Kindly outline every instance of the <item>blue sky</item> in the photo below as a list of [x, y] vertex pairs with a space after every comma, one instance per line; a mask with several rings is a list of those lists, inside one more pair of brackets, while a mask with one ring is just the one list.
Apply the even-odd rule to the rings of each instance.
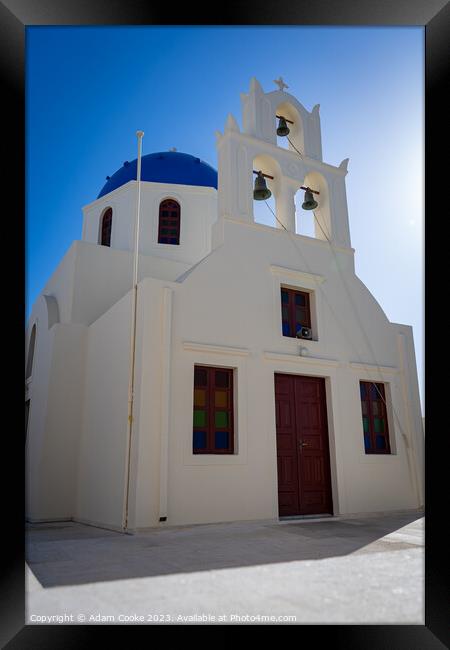
[[423, 408], [424, 292], [424, 29], [420, 27], [171, 27], [138, 26], [134, 27], [27, 27], [26, 53], [26, 317], [34, 301], [74, 239], [81, 239], [82, 207], [96, 198], [108, 175], [136, 156], [136, 129], [144, 129], [143, 154], [173, 148], [195, 155], [217, 168], [214, 130], [222, 130], [229, 111], [241, 122], [240, 92], [248, 92], [251, 76], [257, 77], [266, 92], [277, 88], [272, 80], [281, 76], [307, 110], [320, 103], [323, 161], [336, 165], [350, 157], [346, 181], [351, 235], [357, 274], [375, 296], [391, 321], [413, 325]]

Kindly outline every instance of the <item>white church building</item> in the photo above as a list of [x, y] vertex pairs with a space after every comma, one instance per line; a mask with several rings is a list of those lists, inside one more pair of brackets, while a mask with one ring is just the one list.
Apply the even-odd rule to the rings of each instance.
[[[229, 114], [223, 133], [216, 131], [218, 172], [194, 155], [173, 151], [148, 154], [126, 163], [108, 179], [96, 199], [84, 207], [81, 239], [73, 242], [34, 304], [26, 331], [26, 517], [30, 522], [72, 520], [128, 532], [163, 526], [246, 520], [277, 520], [284, 517], [343, 515], [422, 509], [424, 502], [424, 440], [412, 327], [391, 322], [355, 272], [345, 189], [348, 158], [337, 167], [322, 161], [319, 105], [310, 112], [277, 79], [278, 89], [267, 93], [253, 77], [248, 93], [241, 93], [242, 126]], [[267, 196], [271, 191], [277, 225], [269, 226], [255, 221], [256, 199]], [[135, 225], [140, 223], [137, 294], [133, 289]], [[314, 213], [315, 236], [299, 234], [302, 217]], [[296, 192], [303, 198], [308, 187], [305, 206], [310, 212], [295, 207]], [[130, 381], [133, 376], [132, 413], [130, 417]]]

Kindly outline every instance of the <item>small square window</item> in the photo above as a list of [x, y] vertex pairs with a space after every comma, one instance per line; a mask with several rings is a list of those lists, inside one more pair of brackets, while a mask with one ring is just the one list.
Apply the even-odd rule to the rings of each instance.
[[[310, 297], [309, 293], [283, 287], [281, 289], [282, 335], [290, 337], [297, 338], [297, 333], [301, 333], [305, 327], [310, 331], [311, 326]], [[299, 335], [299, 339], [303, 337]], [[306, 339], [310, 336], [305, 336]]]

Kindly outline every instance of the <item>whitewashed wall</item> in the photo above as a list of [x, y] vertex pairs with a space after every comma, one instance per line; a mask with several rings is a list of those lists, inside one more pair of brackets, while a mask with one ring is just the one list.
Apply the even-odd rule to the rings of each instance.
[[[139, 248], [141, 254], [156, 256], [156, 258], [176, 261], [182, 264], [191, 265], [203, 258], [210, 250], [210, 226], [217, 218], [217, 190], [210, 187], [157, 183], [141, 181], [141, 202]], [[136, 181], [131, 181], [83, 208], [83, 241], [98, 244], [101, 216], [107, 207], [111, 207], [113, 211], [111, 238], [111, 248], [125, 251], [134, 249], [134, 231], [136, 216]], [[180, 245], [158, 244], [159, 205], [165, 198], [172, 198], [179, 202], [181, 212]]]
[[[146, 280], [142, 284], [143, 324], [141, 329], [145, 334], [140, 357], [149, 361], [142, 376], [138, 459], [133, 471], [136, 488], [136, 516], [135, 527], [157, 526], [160, 515], [167, 516], [167, 525], [243, 519], [277, 518], [278, 508], [274, 383], [275, 371], [326, 377], [334, 509], [335, 514], [382, 511], [416, 508], [423, 503], [420, 486], [423, 480], [420, 463], [414, 467], [407, 449], [412, 439], [420, 447], [420, 413], [410, 405], [405, 412], [404, 387], [414, 381], [414, 371], [404, 369], [399, 356], [397, 336], [402, 327], [389, 323], [383, 311], [353, 272], [353, 251], [338, 250], [335, 257], [326, 243], [297, 235], [289, 242], [290, 235], [264, 226], [224, 220], [224, 243], [179, 284]], [[195, 363], [236, 368], [237, 426], [237, 453], [231, 456], [197, 456], [192, 453], [193, 369]], [[368, 379], [387, 382], [390, 438], [394, 454], [366, 456], [363, 441], [359, 381]], [[299, 341], [281, 336], [279, 283], [315, 291], [318, 325], [318, 341]], [[160, 333], [164, 323], [163, 291], [171, 293], [171, 342], [169, 360], [171, 369], [169, 394], [162, 400], [164, 349]], [[161, 446], [166, 434], [168, 447], [167, 471], [160, 462]], [[167, 512], [158, 509], [159, 495], [167, 489]], [[169, 425], [164, 434], [161, 425], [166, 408]], [[299, 356], [299, 345], [307, 350], [308, 357]], [[354, 315], [352, 303], [357, 307], [358, 319]], [[358, 321], [371, 341], [369, 345]]]
[[89, 327], [87, 340], [85, 376], [83, 402], [83, 420], [81, 429], [76, 506], [74, 514], [78, 520], [98, 523], [121, 529], [123, 518], [127, 439], [128, 395], [128, 377], [130, 342], [130, 318], [131, 310], [130, 293], [120, 300], [105, 314]]
[[30, 318], [30, 326], [36, 323], [37, 331], [33, 372], [27, 384], [27, 395], [30, 400], [30, 409], [26, 450], [26, 515], [31, 520], [70, 518], [74, 515], [75, 503], [76, 479], [84, 381], [84, 362], [86, 327], [79, 325], [55, 323], [48, 327], [48, 315], [45, 299], [41, 296]]

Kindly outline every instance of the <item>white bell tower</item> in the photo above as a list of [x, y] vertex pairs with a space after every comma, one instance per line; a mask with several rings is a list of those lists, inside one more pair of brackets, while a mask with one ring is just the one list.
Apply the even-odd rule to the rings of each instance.
[[[315, 236], [320, 239], [329, 239], [332, 243], [344, 247], [351, 247], [345, 186], [348, 159], [343, 160], [338, 168], [322, 162], [321, 130], [318, 104], [309, 113], [296, 98], [284, 90], [287, 86], [281, 78], [274, 81], [280, 88], [266, 94], [255, 77], [251, 79], [249, 94], [241, 93], [243, 132], [230, 113], [226, 121], [224, 133], [216, 132], [218, 156], [218, 202], [219, 216], [231, 218], [247, 222], [254, 222], [253, 207], [254, 169], [274, 178], [265, 180], [275, 199], [277, 227], [283, 227], [292, 232], [296, 232], [296, 214], [294, 196], [303, 185], [319, 192], [315, 197], [319, 205], [314, 211], [316, 219]], [[289, 120], [289, 150], [277, 145], [277, 115]]]

